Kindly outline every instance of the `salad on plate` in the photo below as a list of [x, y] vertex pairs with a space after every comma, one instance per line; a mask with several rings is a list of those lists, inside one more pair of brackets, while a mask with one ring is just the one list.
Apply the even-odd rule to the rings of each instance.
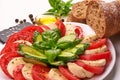
[[28, 26], [24, 28], [20, 31], [11, 35], [5, 45], [0, 54], [1, 58], [0, 59], [0, 65], [2, 70], [10, 79], [19, 80], [84, 80], [88, 79], [93, 80], [94, 78], [98, 79], [102, 79], [106, 77], [111, 70], [114, 65], [115, 61], [115, 54], [113, 46], [109, 39], [106, 38], [98, 39], [94, 31], [87, 25], [81, 23], [69, 22], [63, 22], [60, 20], [56, 20], [55, 22], [45, 25], [38, 25]]

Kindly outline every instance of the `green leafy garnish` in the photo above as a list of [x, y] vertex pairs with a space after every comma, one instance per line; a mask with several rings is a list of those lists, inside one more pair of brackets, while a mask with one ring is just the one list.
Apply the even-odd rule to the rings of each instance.
[[72, 5], [72, 0], [67, 0], [69, 1], [65, 2], [62, 0], [48, 0], [50, 5], [52, 8], [48, 10], [45, 14], [48, 15], [53, 15], [57, 18], [60, 18], [64, 16], [67, 16], [69, 12], [71, 9], [70, 8]]

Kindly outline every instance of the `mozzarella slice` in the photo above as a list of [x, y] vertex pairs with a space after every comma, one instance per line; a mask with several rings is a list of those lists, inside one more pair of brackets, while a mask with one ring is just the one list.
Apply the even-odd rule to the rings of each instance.
[[27, 63], [27, 65], [26, 63], [22, 69], [22, 73], [25, 79], [28, 80], [33, 80], [31, 73], [32, 72], [32, 68], [33, 64], [29, 63]]
[[105, 66], [106, 62], [106, 60], [105, 59], [101, 59], [99, 60], [92, 61], [84, 60], [79, 60], [81, 61], [88, 65], [93, 66]]
[[105, 52], [107, 50], [107, 46], [105, 45], [102, 46], [102, 47], [94, 49], [88, 50], [85, 51], [85, 54], [95, 54]]
[[95, 35], [90, 35], [92, 36], [88, 36], [84, 38], [81, 42], [82, 43], [89, 43], [97, 39], [97, 36]]
[[48, 77], [49, 75], [50, 80], [67, 80], [60, 72], [58, 69], [54, 68], [52, 68], [49, 72]]
[[86, 70], [80, 66], [77, 65], [77, 64], [69, 62], [70, 63], [67, 63], [68, 68], [71, 73], [75, 76], [79, 77], [80, 78], [87, 78], [85, 77], [90, 78], [95, 74]]
[[13, 71], [16, 66], [22, 64], [27, 64], [23, 61], [23, 57], [16, 57], [12, 59], [8, 64], [7, 69], [10, 75], [13, 77]]
[[69, 24], [65, 24], [66, 28], [66, 32], [67, 31], [65, 35], [75, 34], [75, 27], [76, 29], [75, 25]]

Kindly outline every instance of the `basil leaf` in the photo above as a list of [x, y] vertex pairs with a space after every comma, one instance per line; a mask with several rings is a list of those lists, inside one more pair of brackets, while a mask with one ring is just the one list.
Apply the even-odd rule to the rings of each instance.
[[59, 39], [61, 34], [60, 35], [60, 30], [56, 28], [57, 29], [48, 30], [42, 33], [42, 39], [47, 42], [51, 42], [51, 41], [55, 42]]

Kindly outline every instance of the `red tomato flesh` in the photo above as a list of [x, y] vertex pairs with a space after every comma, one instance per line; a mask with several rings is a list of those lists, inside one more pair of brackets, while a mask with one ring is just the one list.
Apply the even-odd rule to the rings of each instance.
[[71, 74], [67, 68], [63, 66], [59, 66], [59, 69], [60, 71], [63, 75], [64, 76], [69, 80], [82, 80], [72, 75], [72, 72]]
[[35, 33], [33, 32], [38, 31], [41, 33], [45, 31], [39, 26], [28, 26], [24, 28], [20, 31], [27, 32]]
[[30, 42], [33, 43], [33, 33], [27, 32], [18, 32], [16, 33], [15, 33], [9, 37], [9, 38], [6, 44], [10, 45], [12, 43], [18, 40], [25, 40]]
[[55, 24], [57, 25], [58, 29], [60, 29], [61, 35], [64, 36], [66, 32], [66, 28], [62, 21], [61, 20], [57, 20]]
[[107, 62], [110, 62], [112, 58], [111, 56], [111, 52], [110, 51], [106, 51], [106, 52], [94, 54], [90, 54], [82, 55], [81, 54], [80, 59], [87, 60], [93, 60], [106, 59]]
[[80, 26], [76, 26], [75, 31], [77, 37], [79, 38], [83, 38], [83, 32]]
[[92, 66], [85, 64], [85, 63], [78, 60], [74, 62], [76, 63], [76, 64], [82, 67], [88, 71], [93, 72], [91, 73], [99, 74], [103, 73], [104, 69], [104, 67]]
[[50, 68], [46, 66], [38, 64], [34, 64], [32, 68], [32, 74], [33, 80], [49, 80], [48, 75], [48, 71], [49, 73]]
[[107, 40], [106, 38], [102, 38], [104, 39], [100, 39], [96, 41], [92, 42], [88, 48], [89, 49], [93, 49], [98, 48], [105, 44], [106, 44]]
[[14, 70], [13, 71], [14, 80], [26, 80], [23, 75], [22, 73], [22, 69], [24, 66], [24, 64], [19, 64], [21, 65], [16, 66]]
[[10, 45], [6, 44], [4, 48], [2, 49], [1, 54], [4, 54], [10, 52], [8, 53], [12, 52], [10, 53], [14, 52], [17, 52], [18, 51], [18, 47], [19, 43], [13, 43]]

